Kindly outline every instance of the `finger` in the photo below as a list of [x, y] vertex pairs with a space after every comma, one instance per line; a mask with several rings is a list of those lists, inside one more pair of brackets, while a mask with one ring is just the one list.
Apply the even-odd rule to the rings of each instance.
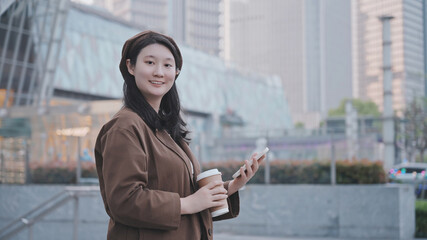
[[259, 165], [258, 161], [254, 161], [252, 167], [253, 172], [256, 172], [258, 170], [259, 166]]
[[218, 184], [220, 185], [215, 185], [215, 186], [209, 189], [209, 192], [212, 194], [216, 194], [224, 192], [227, 192], [227, 190], [225, 189], [223, 184]]
[[219, 207], [223, 205], [224, 203], [223, 204], [222, 200], [217, 200], [219, 201], [213, 201], [210, 203], [210, 207]]
[[209, 183], [205, 186], [205, 187], [211, 190], [211, 189], [216, 188], [216, 187], [222, 185], [223, 187], [223, 182], [221, 181], [213, 181]]
[[240, 177], [242, 178], [246, 178], [246, 172], [243, 166], [242, 168], [241, 166], [240, 171]]
[[255, 171], [256, 172], [259, 168], [259, 167], [266, 157], [266, 155], [264, 155], [259, 159], [258, 159], [257, 163], [257, 167]]
[[[252, 166], [250, 164], [248, 160], [245, 160], [246, 170], [247, 168], [247, 174], [245, 175], [250, 176], [252, 176], [253, 172], [252, 170]], [[252, 161], [254, 162], [257, 160], [254, 158], [252, 158]]]
[[228, 196], [225, 194], [218, 194], [213, 196], [212, 197], [212, 201], [220, 201], [226, 199]]
[[221, 194], [227, 194], [227, 190], [223, 187], [220, 186], [216, 187], [210, 190], [212, 195]]

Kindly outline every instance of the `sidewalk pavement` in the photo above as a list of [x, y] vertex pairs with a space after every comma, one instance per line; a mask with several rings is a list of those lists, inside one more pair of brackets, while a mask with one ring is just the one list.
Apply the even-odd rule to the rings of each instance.
[[[235, 235], [224, 233], [217, 233], [215, 234], [214, 235], [214, 240], [374, 240], [376, 239], [371, 239], [365, 238], [367, 239], [359, 238], [352, 239], [344, 238], [324, 238], [308, 237], [304, 237], [298, 238], [300, 237], [279, 237], [259, 236], [247, 236]], [[416, 238], [413, 239], [406, 239], [409, 240], [427, 240], [427, 239]]]
[[[214, 240], [343, 240], [345, 239], [331, 238], [310, 238], [304, 237], [300, 238], [296, 237], [280, 237], [260, 236], [247, 236], [235, 235], [223, 233], [216, 233], [218, 234], [214, 234]], [[351, 239], [347, 239], [345, 240], [349, 240]], [[360, 239], [358, 240], [362, 240], [364, 239]]]

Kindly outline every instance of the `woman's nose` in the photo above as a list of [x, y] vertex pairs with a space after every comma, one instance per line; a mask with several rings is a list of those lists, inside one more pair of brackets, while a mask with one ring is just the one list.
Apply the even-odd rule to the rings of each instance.
[[156, 66], [154, 73], [154, 75], [159, 77], [163, 77], [164, 73], [163, 74], [163, 70], [161, 66]]

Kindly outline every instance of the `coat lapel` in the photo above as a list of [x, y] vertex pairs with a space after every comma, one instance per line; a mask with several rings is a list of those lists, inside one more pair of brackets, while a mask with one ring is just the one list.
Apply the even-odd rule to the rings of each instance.
[[191, 182], [194, 188], [195, 186], [194, 179], [192, 172], [192, 168], [190, 162], [190, 160], [193, 164], [194, 173], [196, 173], [196, 165], [194, 165], [194, 163], [193, 159], [189, 159], [193, 157], [190, 150], [184, 148], [188, 148], [187, 144], [182, 142], [181, 141], [183, 147], [186, 151], [184, 152], [178, 144], [176, 144], [174, 140], [169, 135], [165, 130], [161, 130], [161, 131], [156, 130], [155, 134], [159, 141], [171, 150], [181, 158], [184, 162], [186, 166], [188, 174], [189, 174]]
[[[181, 143], [182, 149], [193, 165], [194, 172], [193, 177], [197, 177], [200, 173], [200, 168], [201, 170], [199, 163], [196, 159], [196, 158], [193, 154], [188, 144], [183, 140], [181, 140]], [[193, 179], [193, 182], [194, 186], [198, 186], [197, 185], [195, 181], [197, 179]], [[195, 188], [196, 191], [199, 188]]]
[[[198, 186], [194, 178], [196, 176], [200, 173], [200, 167], [198, 162], [192, 153], [191, 150], [186, 142], [182, 140], [181, 143], [182, 148], [175, 143], [175, 142], [168, 134], [165, 130], [160, 131], [156, 131], [155, 134], [159, 141], [167, 147], [178, 155], [184, 162], [186, 166], [188, 174], [189, 174], [191, 183], [194, 191], [198, 191]], [[212, 227], [212, 221], [211, 215], [208, 209], [204, 210], [199, 213], [204, 226], [202, 235], [208, 236], [208, 231], [211, 231]], [[193, 165], [194, 175], [191, 173], [191, 169], [190, 160]]]
[[[198, 161], [197, 161], [187, 143], [185, 143], [182, 139], [181, 145], [183, 150], [189, 158], [192, 163], [193, 163], [194, 169], [194, 176], [196, 176], [200, 173], [201, 169]], [[206, 236], [208, 236], [208, 231], [211, 231], [212, 227], [212, 218], [210, 213], [208, 209], [204, 210], [199, 213], [201, 218], [203, 222], [204, 227], [208, 229], [204, 229], [201, 231], [205, 231]], [[195, 191], [197, 191], [198, 186], [194, 179], [193, 183], [197, 188], [195, 188]]]

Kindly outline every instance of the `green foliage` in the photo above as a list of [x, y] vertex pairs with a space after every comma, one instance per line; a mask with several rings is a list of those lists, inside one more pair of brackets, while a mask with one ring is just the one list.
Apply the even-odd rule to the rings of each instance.
[[[51, 184], [76, 184], [76, 163], [68, 163], [56, 161], [54, 162], [50, 162], [45, 164], [33, 163], [30, 167], [31, 179], [32, 183]], [[96, 166], [94, 162], [81, 162], [81, 178], [97, 178]]]
[[423, 238], [427, 237], [427, 201], [423, 200], [418, 200], [417, 199], [415, 208], [416, 222], [416, 226], [415, 237], [419, 237], [419, 238], [423, 237]]
[[337, 183], [346, 184], [366, 184], [385, 183], [387, 180], [386, 174], [384, 171], [383, 166], [381, 162], [373, 162], [366, 160], [359, 161], [337, 161]]
[[[275, 161], [270, 163], [270, 182], [273, 184], [330, 184], [330, 162], [304, 161]], [[383, 169], [383, 166], [381, 162], [374, 162], [366, 160], [356, 161], [337, 161], [336, 166], [337, 171], [336, 175], [338, 184], [380, 184], [386, 182], [386, 174]], [[215, 162], [204, 164], [203, 169], [217, 168], [223, 175], [223, 180], [230, 180], [235, 171], [242, 165], [242, 162], [236, 161], [229, 161], [225, 162]], [[264, 172], [265, 164], [262, 164], [256, 175], [251, 179], [249, 183], [264, 183]]]
[[[330, 184], [330, 162], [306, 161], [275, 161], [270, 163], [270, 175], [272, 184]], [[355, 161], [347, 161], [337, 161], [336, 166], [337, 171], [336, 175], [338, 184], [377, 184], [386, 182], [386, 176], [381, 162], [372, 162], [367, 160]], [[33, 164], [31, 167], [31, 177], [33, 183], [59, 184], [72, 184], [76, 183], [76, 175], [75, 164], [71, 163], [51, 162], [52, 163], [40, 165]], [[215, 162], [204, 164], [203, 169], [217, 168], [222, 172], [224, 180], [229, 180], [237, 169], [243, 164], [239, 161], [228, 161], [226, 162]], [[97, 178], [96, 168], [94, 162], [82, 162], [82, 178]], [[257, 174], [251, 179], [249, 183], [264, 183], [264, 171], [265, 165], [262, 164]]]
[[[357, 99], [351, 99], [354, 108], [356, 109], [359, 116], [371, 116], [378, 117], [381, 115], [378, 109], [378, 107], [374, 102], [370, 101], [364, 101]], [[343, 99], [340, 104], [338, 108], [329, 110], [328, 115], [329, 116], [331, 117], [336, 116], [344, 116], [346, 115], [345, 106], [348, 99]]]
[[298, 129], [304, 129], [305, 127], [304, 123], [300, 122], [296, 122], [298, 123], [295, 123], [295, 128]]

